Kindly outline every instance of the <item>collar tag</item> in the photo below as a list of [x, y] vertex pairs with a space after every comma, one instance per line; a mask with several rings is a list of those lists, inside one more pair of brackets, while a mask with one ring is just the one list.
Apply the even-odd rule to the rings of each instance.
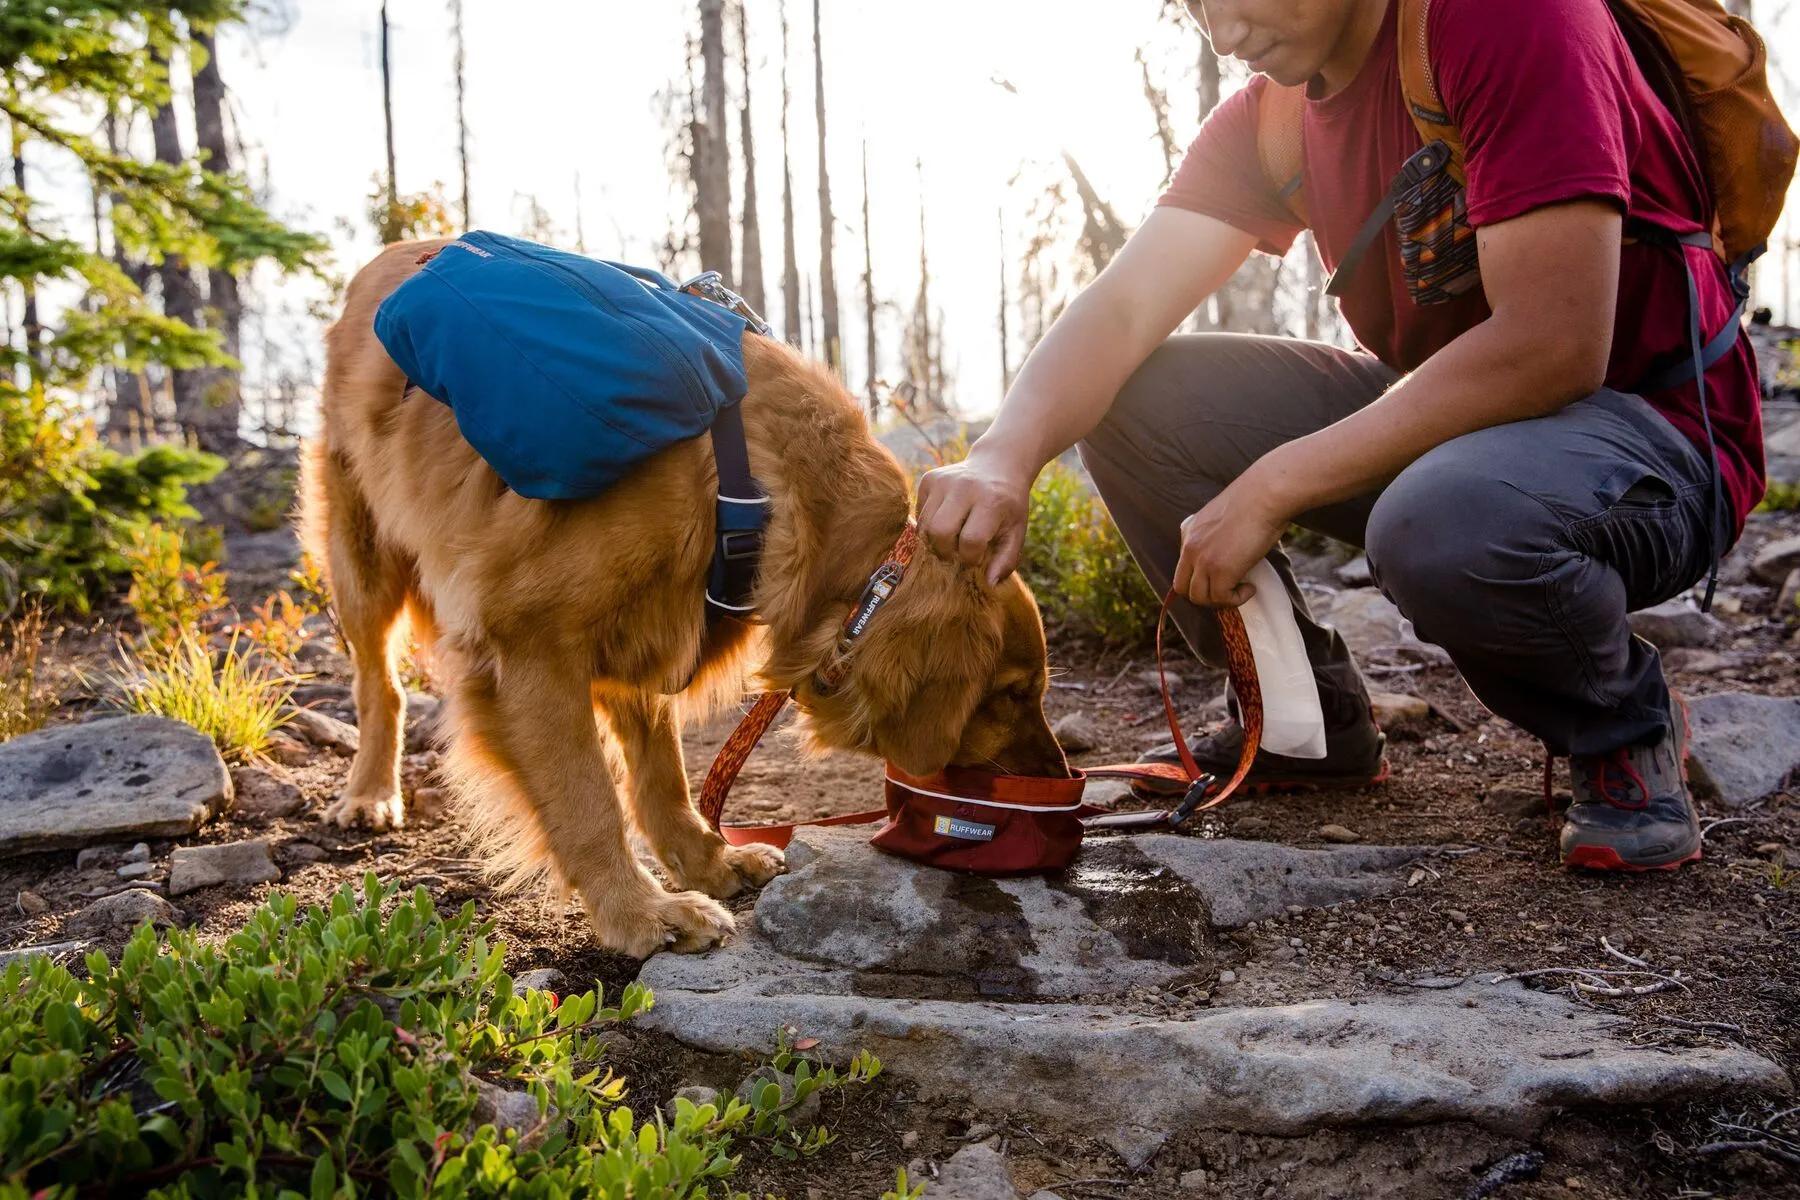
[[882, 565], [871, 577], [855, 609], [845, 624], [844, 637], [845, 641], [854, 641], [862, 635], [879, 609], [893, 593], [903, 578], [905, 569], [897, 562], [889, 562]]

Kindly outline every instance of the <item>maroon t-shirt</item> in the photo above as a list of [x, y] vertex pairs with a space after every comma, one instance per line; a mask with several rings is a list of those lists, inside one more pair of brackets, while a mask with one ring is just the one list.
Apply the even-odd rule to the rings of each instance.
[[[1468, 220], [1477, 228], [1516, 217], [1542, 205], [1582, 198], [1613, 200], [1623, 213], [1682, 233], [1711, 228], [1713, 215], [1703, 176], [1677, 124], [1643, 78], [1603, 0], [1436, 0], [1428, 14], [1429, 61], [1442, 99], [1466, 143]], [[1401, 167], [1423, 144], [1404, 104], [1397, 52], [1395, 8], [1391, 3], [1383, 29], [1359, 75], [1339, 93], [1305, 104], [1303, 187], [1318, 249], [1327, 270], [1335, 267]], [[1258, 76], [1209, 116], [1160, 203], [1210, 215], [1257, 237], [1263, 250], [1284, 254], [1302, 227], [1281, 201], [1261, 168], [1256, 136], [1258, 106], [1268, 79]], [[1363, 260], [1341, 298], [1343, 316], [1363, 347], [1397, 370], [1409, 371], [1490, 314], [1480, 288], [1441, 304], [1415, 305], [1407, 290], [1392, 224]], [[1622, 392], [1690, 353], [1686, 275], [1673, 249], [1630, 242], [1623, 247], [1615, 332], [1606, 383]], [[1748, 338], [1707, 372], [1707, 395], [1728, 505], [1741, 519], [1760, 499], [1765, 487], [1758, 380]], [[1722, 329], [1737, 307], [1724, 268], [1709, 249], [1686, 250], [1699, 282], [1703, 338]], [[1704, 451], [1705, 438], [1696, 386], [1692, 383], [1644, 397]]]

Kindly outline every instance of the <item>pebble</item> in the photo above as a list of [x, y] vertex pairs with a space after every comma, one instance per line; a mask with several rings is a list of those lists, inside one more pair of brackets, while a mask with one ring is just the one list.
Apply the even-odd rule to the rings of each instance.
[[1054, 723], [1051, 728], [1052, 734], [1066, 753], [1079, 754], [1093, 750], [1100, 740], [1100, 732], [1094, 720], [1084, 712], [1075, 712], [1066, 715]]
[[1302, 939], [1298, 937], [1290, 937], [1288, 943], [1290, 946], [1298, 948], [1303, 946], [1304, 944]]
[[[1141, 683], [1159, 691], [1163, 685], [1163, 678], [1156, 669], [1138, 672], [1138, 678]], [[1185, 680], [1181, 676], [1171, 672], [1166, 675], [1166, 683], [1168, 690], [1172, 693], [1181, 690], [1185, 685]]]
[[359, 746], [360, 736], [357, 727], [313, 709], [289, 708], [284, 713], [287, 731], [317, 746], [347, 757], [353, 754]]
[[314, 753], [312, 748], [297, 739], [277, 731], [269, 736], [264, 747], [264, 753], [282, 765], [291, 766], [303, 766], [311, 761]]
[[1484, 797], [1484, 802], [1489, 806], [1495, 808], [1508, 815], [1515, 816], [1534, 817], [1542, 815], [1545, 810], [1545, 803], [1541, 789], [1534, 789], [1512, 786], [1500, 785], [1489, 788]]
[[171, 855], [168, 885], [169, 895], [176, 896], [207, 887], [222, 885], [246, 885], [280, 880], [280, 873], [271, 859], [269, 843], [260, 839], [234, 843], [176, 848]]
[[151, 848], [145, 843], [140, 842], [132, 846], [121, 858], [122, 862], [128, 864], [145, 863], [151, 861]]
[[142, 879], [153, 873], [156, 869], [155, 864], [150, 862], [130, 862], [116, 870], [117, 875], [124, 879]]
[[522, 973], [514, 979], [513, 989], [515, 995], [528, 990], [537, 991], [549, 991], [560, 995], [568, 991], [568, 980], [564, 973], [555, 968], [539, 968]]
[[717, 1089], [700, 1085], [689, 1085], [676, 1090], [666, 1107], [666, 1111], [673, 1120], [677, 1101], [686, 1099], [697, 1107], [708, 1105], [719, 1106], [720, 1095]]
[[1469, 915], [1464, 911], [1456, 909], [1450, 909], [1445, 913], [1449, 920], [1459, 925], [1463, 925], [1468, 923], [1470, 919]]
[[86, 847], [78, 851], [75, 866], [79, 870], [104, 867], [123, 862], [127, 847], [119, 844], [103, 844]]
[[299, 787], [284, 775], [262, 767], [242, 767], [233, 772], [236, 809], [248, 815], [273, 818], [290, 816], [305, 807], [305, 798]]
[[909, 1130], [903, 1133], [901, 1140], [902, 1149], [911, 1150], [918, 1146], [921, 1136], [917, 1131]]
[[1361, 554], [1335, 569], [1333, 573], [1339, 582], [1347, 587], [1358, 588], [1371, 586], [1373, 582], [1371, 569], [1366, 554]]
[[1232, 970], [1221, 970], [1218, 975], [1218, 983], [1221, 985], [1233, 984], [1237, 982], [1237, 973]]
[[26, 915], [39, 915], [47, 911], [49, 907], [48, 902], [38, 894], [29, 890], [22, 890], [17, 894], [16, 903], [19, 911]]
[[1377, 725], [1385, 731], [1419, 726], [1424, 724], [1430, 719], [1431, 711], [1429, 703], [1418, 697], [1402, 693], [1374, 692], [1370, 694], [1371, 711]]
[[1203, 1169], [1194, 1169], [1184, 1172], [1180, 1177], [1180, 1186], [1186, 1190], [1198, 1190], [1204, 1188], [1208, 1181], [1208, 1173]]
[[1780, 590], [1773, 615], [1778, 621], [1800, 616], [1800, 575], [1800, 567], [1789, 573]]
[[1362, 840], [1359, 833], [1340, 824], [1327, 824], [1318, 829], [1318, 835], [1323, 839], [1330, 842], [1345, 844], [1358, 842]]
[[150, 892], [134, 888], [99, 899], [68, 919], [68, 928], [71, 932], [94, 933], [119, 928], [134, 928], [146, 919], [161, 927], [179, 923], [181, 913], [165, 899]]

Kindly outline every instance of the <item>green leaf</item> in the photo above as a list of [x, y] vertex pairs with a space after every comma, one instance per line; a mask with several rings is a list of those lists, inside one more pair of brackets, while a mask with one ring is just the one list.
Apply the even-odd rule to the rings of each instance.
[[310, 1186], [310, 1200], [330, 1200], [336, 1190], [337, 1175], [335, 1165], [329, 1155], [321, 1155], [317, 1160], [311, 1173]]
[[329, 1094], [338, 1100], [347, 1103], [351, 1100], [352, 1092], [348, 1084], [341, 1074], [329, 1069], [320, 1071], [320, 1082]]

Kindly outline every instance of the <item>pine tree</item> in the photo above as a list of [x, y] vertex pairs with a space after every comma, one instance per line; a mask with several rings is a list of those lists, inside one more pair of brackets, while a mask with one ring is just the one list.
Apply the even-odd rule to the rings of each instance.
[[[208, 450], [228, 449], [238, 441], [235, 423], [228, 428], [215, 424], [215, 415], [207, 410], [206, 373], [196, 368], [173, 367], [170, 372], [169, 388], [178, 425]], [[199, 329], [202, 298], [186, 256], [179, 253], [166, 254], [157, 272], [161, 284], [163, 314], [191, 328]], [[156, 161], [178, 170], [186, 160], [179, 138], [177, 114], [170, 95], [151, 111], [151, 127]], [[166, 47], [152, 51], [166, 78], [173, 59]]]
[[781, 83], [781, 121], [783, 189], [783, 333], [789, 343], [799, 347], [802, 339], [801, 285], [797, 262], [794, 203], [789, 126], [791, 95], [788, 78], [789, 54], [789, 29], [785, 12], [785, 0], [781, 1], [779, 10], [782, 50]]
[[[233, 169], [225, 129], [225, 87], [220, 71], [215, 39], [211, 30], [195, 30], [189, 55], [200, 63], [192, 76], [197, 145], [206, 169], [226, 175]], [[202, 406], [197, 414], [203, 416], [206, 433], [200, 434], [201, 445], [214, 450], [233, 441], [241, 419], [241, 372], [233, 368], [207, 368], [201, 375]], [[223, 261], [206, 267], [208, 326], [219, 331], [221, 351], [233, 359], [240, 358], [242, 306], [234, 262]]]
[[818, 145], [818, 183], [820, 218], [820, 305], [824, 356], [829, 366], [841, 377], [843, 373], [842, 350], [839, 332], [839, 310], [833, 258], [834, 225], [827, 157], [826, 111], [820, 6], [820, 0], [814, 0], [815, 104]]
[[463, 0], [450, 0], [449, 7], [452, 19], [453, 57], [456, 103], [457, 147], [461, 188], [460, 204], [463, 229], [473, 228], [471, 205], [468, 130], [465, 107], [466, 97], [466, 48], [464, 30]]
[[695, 195], [699, 232], [699, 246], [702, 270], [718, 270], [729, 287], [732, 278], [730, 174], [726, 116], [723, 0], [700, 0], [700, 45], [702, 65], [702, 105], [695, 128]]
[[761, 240], [756, 185], [756, 167], [751, 100], [751, 84], [752, 74], [749, 54], [747, 0], [740, 0], [737, 9], [743, 91], [740, 115], [740, 137], [744, 174], [742, 225], [742, 263], [739, 279], [739, 291], [749, 307], [760, 315], [764, 312], [765, 302]]
[[1011, 388], [1012, 377], [1010, 362], [1009, 325], [1008, 265], [1006, 252], [1005, 209], [997, 206], [997, 226], [999, 253], [999, 280], [998, 327], [1001, 382], [1001, 395]]

